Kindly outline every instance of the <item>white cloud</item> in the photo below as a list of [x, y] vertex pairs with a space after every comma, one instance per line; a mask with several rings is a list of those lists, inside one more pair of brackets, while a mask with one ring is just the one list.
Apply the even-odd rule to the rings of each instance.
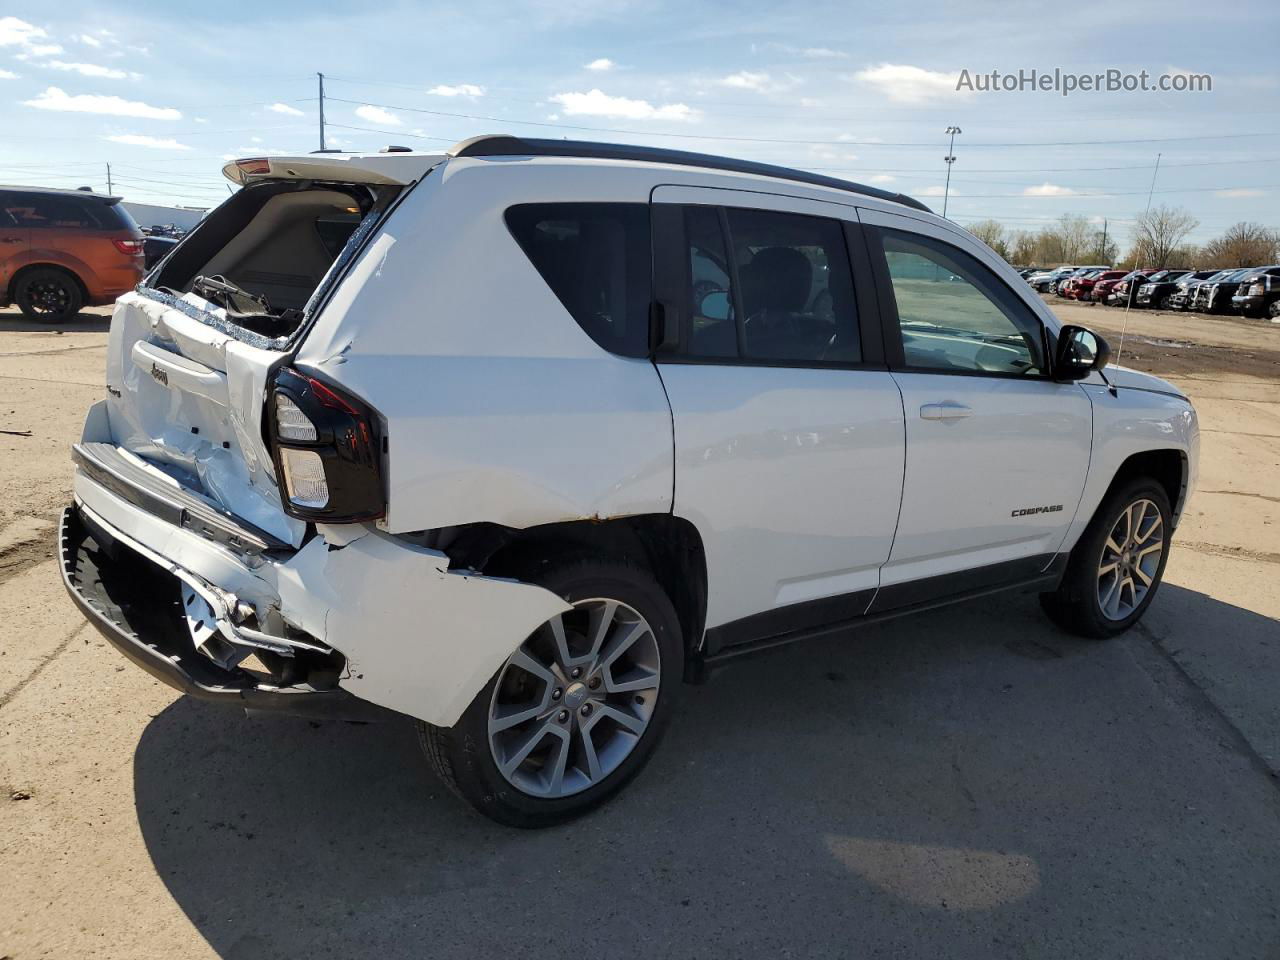
[[36, 44], [27, 48], [25, 53], [18, 56], [22, 59], [47, 56], [60, 54], [64, 52], [64, 48], [58, 44]]
[[877, 174], [869, 177], [869, 182], [873, 184], [884, 184], [892, 182], [896, 179], [894, 176], [885, 174]]
[[770, 85], [770, 77], [768, 73], [760, 72], [742, 71], [722, 78], [719, 83], [725, 86], [752, 90], [762, 92]]
[[841, 151], [825, 145], [813, 145], [809, 149], [812, 156], [822, 161], [829, 162], [851, 162], [859, 159], [857, 154], [846, 151]]
[[201, 117], [193, 117], [194, 121], [197, 123], [204, 124], [208, 122], [207, 118]]
[[585, 93], [577, 92], [560, 93], [548, 98], [554, 102], [560, 104], [565, 114], [598, 116], [636, 120], [667, 120], [690, 121], [698, 119], [698, 113], [682, 102], [655, 106], [647, 101], [607, 95], [597, 88]]
[[38, 41], [47, 38], [47, 32], [43, 29], [12, 16], [0, 17], [0, 46], [12, 46], [29, 47]]
[[74, 72], [87, 77], [113, 79], [139, 78], [139, 74], [131, 74], [126, 71], [94, 64], [74, 62], [66, 62], [59, 60], [50, 60], [40, 65], [48, 68], [68, 72]]
[[18, 79], [19, 75], [8, 70], [0, 69], [0, 79]]
[[303, 111], [284, 103], [276, 102], [266, 108], [268, 111], [290, 116], [304, 116]]
[[102, 45], [102, 41], [92, 35], [86, 34], [79, 35], [80, 42], [95, 48], [100, 48]]
[[[798, 56], [808, 59], [847, 59], [850, 55], [843, 51], [825, 47], [797, 47], [792, 45], [775, 43], [765, 45], [771, 48], [793, 56]], [[751, 52], [756, 54], [756, 46], [751, 44]]]
[[855, 81], [873, 87], [893, 102], [910, 105], [920, 105], [967, 96], [970, 91], [957, 91], [956, 86], [959, 75], [927, 70], [915, 66], [886, 63], [860, 70], [850, 77]]
[[1260, 189], [1246, 188], [1235, 188], [1217, 191], [1213, 194], [1217, 197], [1227, 199], [1260, 197], [1266, 195], [1266, 191]]
[[168, 120], [181, 119], [182, 115], [178, 109], [157, 107], [138, 101], [129, 101], [116, 96], [85, 94], [73, 96], [56, 87], [50, 87], [31, 100], [22, 101], [24, 105], [38, 109], [60, 112], [74, 112]]
[[1022, 191], [1022, 195], [1028, 197], [1058, 197], [1071, 196], [1076, 193], [1073, 189], [1046, 182], [1040, 185], [1028, 187]]
[[[933, 197], [942, 197], [946, 191], [943, 186], [931, 186], [915, 192], [918, 196]], [[959, 192], [952, 188], [949, 195], [958, 196]]]
[[127, 134], [104, 136], [105, 140], [112, 142], [155, 149], [174, 150], [189, 150], [193, 148], [170, 138], [158, 138], [145, 135]]
[[842, 51], [823, 47], [813, 47], [809, 48], [804, 48], [799, 51], [801, 56], [811, 59], [841, 59], [848, 58], [848, 54]]
[[426, 92], [430, 95], [449, 97], [462, 96], [471, 97], [482, 97], [485, 93], [485, 88], [474, 84], [443, 85], [443, 84], [431, 88]]
[[288, 155], [292, 152], [279, 148], [265, 147], [258, 143], [246, 146], [239, 146], [235, 148], [235, 153], [223, 155], [223, 158], [229, 160], [270, 156]]
[[355, 109], [355, 115], [359, 118], [377, 124], [385, 126], [398, 126], [402, 124], [399, 117], [387, 110], [371, 105], [361, 105]]
[[602, 57], [594, 60], [584, 65], [584, 69], [594, 71], [604, 72], [614, 69], [616, 65], [611, 59]]

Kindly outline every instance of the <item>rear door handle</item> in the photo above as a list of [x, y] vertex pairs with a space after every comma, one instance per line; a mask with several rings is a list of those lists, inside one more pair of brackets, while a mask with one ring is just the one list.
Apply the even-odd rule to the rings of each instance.
[[3, 237], [5, 238], [0, 238], [0, 242], [14, 244], [22, 243], [24, 242], [22, 238], [12, 237]]
[[922, 405], [920, 409], [920, 418], [927, 420], [947, 420], [967, 418], [972, 415], [972, 409], [965, 405], [952, 401], [939, 402]]

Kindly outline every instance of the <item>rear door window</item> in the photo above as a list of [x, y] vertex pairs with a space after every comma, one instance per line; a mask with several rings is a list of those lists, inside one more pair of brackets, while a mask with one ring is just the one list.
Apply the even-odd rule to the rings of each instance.
[[520, 247], [551, 290], [587, 334], [600, 346], [616, 354], [634, 357], [647, 356], [651, 284], [649, 211], [647, 204], [613, 203], [544, 203], [513, 206], [506, 211], [506, 223]]
[[745, 362], [816, 366], [861, 363], [862, 353], [848, 252], [840, 220], [776, 211], [691, 205], [683, 210], [687, 248], [687, 355], [692, 358], [735, 359]]

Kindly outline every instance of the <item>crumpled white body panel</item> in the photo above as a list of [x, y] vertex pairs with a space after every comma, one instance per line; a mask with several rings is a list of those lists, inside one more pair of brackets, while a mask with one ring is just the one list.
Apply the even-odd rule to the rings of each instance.
[[371, 532], [338, 549], [316, 537], [276, 573], [283, 617], [342, 651], [348, 659], [348, 671], [339, 686], [368, 701], [440, 726], [451, 726], [518, 645], [544, 621], [570, 608], [561, 598], [543, 588], [514, 581], [448, 571], [448, 558], [440, 552], [411, 546], [379, 532]]

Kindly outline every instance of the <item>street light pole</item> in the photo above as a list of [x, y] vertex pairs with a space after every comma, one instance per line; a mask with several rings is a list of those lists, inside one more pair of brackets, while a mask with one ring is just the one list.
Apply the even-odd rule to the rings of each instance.
[[955, 162], [956, 158], [954, 155], [954, 140], [956, 135], [963, 132], [958, 126], [948, 126], [945, 131], [950, 137], [948, 155], [943, 158], [947, 165], [946, 184], [944, 188], [944, 205], [942, 216], [946, 219], [949, 196], [949, 185], [951, 173], [951, 165]]

